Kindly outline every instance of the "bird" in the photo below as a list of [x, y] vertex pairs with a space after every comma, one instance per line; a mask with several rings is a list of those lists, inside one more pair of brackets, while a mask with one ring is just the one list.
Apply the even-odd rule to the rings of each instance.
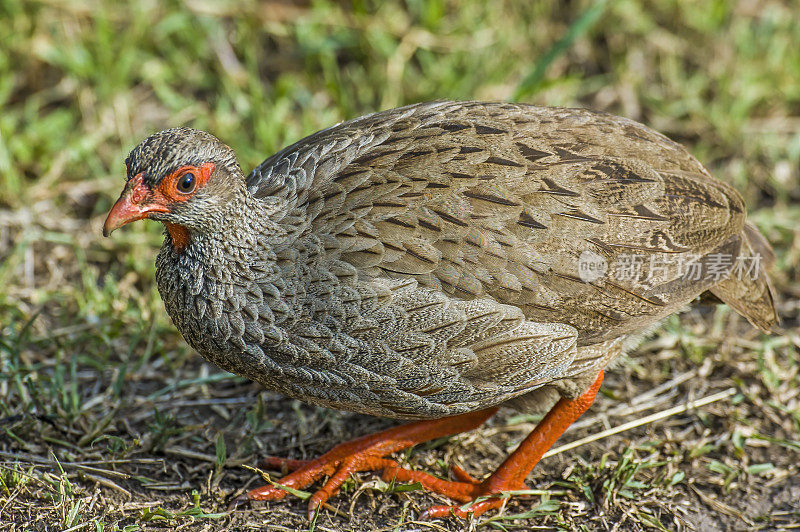
[[[590, 407], [602, 383], [605, 367], [663, 319], [702, 297], [725, 302], [759, 329], [769, 333], [779, 321], [767, 268], [775, 258], [767, 240], [747, 221], [744, 200], [734, 188], [716, 179], [680, 144], [636, 121], [597, 111], [500, 102], [434, 101], [369, 114], [317, 132], [271, 156], [245, 176], [232, 149], [209, 133], [186, 127], [170, 128], [147, 137], [127, 156], [125, 188], [105, 219], [103, 235], [135, 220], [152, 219], [165, 225], [164, 241], [156, 259], [156, 282], [168, 315], [189, 345], [211, 363], [287, 396], [324, 407], [404, 420], [408, 423], [342, 443], [312, 461], [267, 457], [267, 463], [290, 471], [280, 482], [249, 490], [241, 500], [275, 500], [320, 481], [308, 504], [310, 518], [355, 471], [379, 471], [386, 481], [415, 482], [458, 503], [430, 507], [421, 517], [476, 516], [505, 504], [499, 493], [524, 489], [527, 475], [563, 432]], [[390, 455], [419, 443], [477, 428], [502, 406], [547, 414], [492, 475], [480, 481], [454, 465], [450, 481], [403, 467]]]

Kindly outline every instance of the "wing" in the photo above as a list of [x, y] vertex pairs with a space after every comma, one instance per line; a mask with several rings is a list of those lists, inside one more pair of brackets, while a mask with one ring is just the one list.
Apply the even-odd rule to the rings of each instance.
[[[521, 309], [529, 321], [574, 325], [582, 345], [605, 341], [648, 324], [672, 312], [719, 281], [720, 257], [737, 257], [745, 217], [742, 199], [733, 189], [716, 180], [680, 145], [633, 121], [585, 110], [544, 108], [500, 103], [434, 102], [374, 114], [318, 132], [268, 159], [248, 177], [248, 187], [257, 197], [280, 196], [291, 200], [290, 218], [307, 220], [298, 230], [325, 236], [330, 254], [357, 267], [361, 275], [376, 278], [410, 278], [462, 300], [489, 298]], [[587, 264], [607, 269], [600, 277], [585, 269]]]
[[[422, 288], [411, 278], [402, 281], [379, 280], [360, 286], [361, 297], [352, 292], [347, 304], [341, 305], [343, 298], [326, 298], [326, 311], [295, 326], [281, 349], [287, 356], [270, 356], [275, 371], [257, 371], [251, 378], [258, 380], [269, 374], [282, 374], [281, 379], [263, 384], [291, 396], [326, 406], [391, 417], [414, 418], [433, 418], [487, 408], [517, 397], [564, 376], [576, 355], [576, 330], [568, 325], [533, 323], [525, 319], [519, 308], [486, 299], [456, 300], [438, 291]], [[380, 302], [366, 295], [370, 290], [379, 293]], [[336, 315], [342, 313], [334, 320], [324, 319]], [[357, 284], [349, 284], [355, 293]]]

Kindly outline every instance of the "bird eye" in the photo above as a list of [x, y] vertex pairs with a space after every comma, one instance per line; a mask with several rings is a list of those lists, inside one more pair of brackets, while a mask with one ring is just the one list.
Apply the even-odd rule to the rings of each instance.
[[188, 172], [179, 177], [176, 185], [178, 190], [183, 193], [186, 194], [190, 193], [194, 190], [196, 181], [195, 176], [192, 172]]

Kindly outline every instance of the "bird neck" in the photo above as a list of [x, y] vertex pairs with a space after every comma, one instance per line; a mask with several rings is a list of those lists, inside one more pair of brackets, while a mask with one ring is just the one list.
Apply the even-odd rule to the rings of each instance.
[[[255, 295], [257, 305], [282, 306], [281, 297], [265, 298], [262, 293], [263, 287], [289, 282], [285, 255], [290, 252], [297, 233], [293, 224], [283, 220], [284, 206], [273, 198], [263, 200], [247, 195], [238, 205], [231, 202], [230, 212], [218, 212], [218, 229], [211, 231], [192, 231], [188, 239], [183, 235], [190, 230], [166, 226], [165, 241], [156, 260], [156, 278], [170, 315], [180, 312], [179, 299], [207, 299], [212, 306], [221, 293], [233, 298], [231, 308], [249, 305], [248, 299]], [[175, 308], [170, 308], [173, 298], [176, 302]]]
[[281, 218], [282, 207], [274, 202], [251, 198], [239, 216], [233, 217], [224, 231], [193, 235], [192, 239], [179, 254], [166, 239], [157, 259], [156, 280], [168, 314], [189, 344], [206, 358], [224, 369], [262, 382], [269, 377], [262, 370], [256, 371], [241, 354], [248, 349], [269, 353], [280, 351], [293, 324], [302, 317], [298, 307], [303, 290], [301, 260], [292, 260], [296, 236]]

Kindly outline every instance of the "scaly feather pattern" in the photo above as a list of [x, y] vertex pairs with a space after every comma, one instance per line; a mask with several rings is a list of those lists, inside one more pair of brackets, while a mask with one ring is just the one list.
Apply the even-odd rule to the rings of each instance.
[[[769, 247], [746, 222], [742, 199], [732, 188], [716, 180], [680, 145], [636, 122], [591, 111], [499, 103], [433, 102], [373, 114], [315, 133], [269, 158], [245, 178], [229, 148], [206, 134], [183, 128], [156, 134], [134, 150], [129, 159], [129, 176], [142, 172], [153, 186], [190, 153], [196, 162], [219, 161], [218, 170], [192, 201], [151, 218], [187, 226], [189, 243], [177, 249], [167, 236], [157, 262], [157, 281], [168, 312], [189, 343], [213, 363], [291, 396], [320, 405], [392, 417], [435, 418], [507, 403], [527, 410], [543, 387], [573, 398], [583, 393], [602, 367], [622, 350], [625, 340], [710, 289], [761, 328], [769, 328], [777, 319], [765, 273], [743, 281], [732, 274], [735, 260]], [[589, 278], [578, 268], [588, 258], [608, 266], [604, 274]], [[689, 264], [702, 275], [686, 275]]]

